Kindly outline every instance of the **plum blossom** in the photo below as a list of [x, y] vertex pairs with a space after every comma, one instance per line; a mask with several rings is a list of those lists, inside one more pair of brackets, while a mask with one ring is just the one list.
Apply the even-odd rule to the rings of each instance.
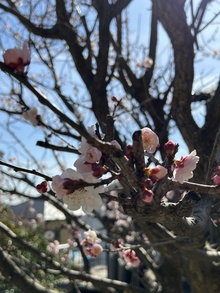
[[31, 57], [30, 50], [28, 45], [28, 41], [25, 41], [22, 48], [14, 48], [6, 50], [4, 54], [3, 55], [4, 61], [6, 65], [17, 72], [17, 73], [22, 74], [24, 73], [24, 67], [30, 64], [30, 61]]
[[90, 254], [92, 257], [96, 257], [97, 256], [103, 252], [103, 249], [101, 245], [97, 243], [94, 243], [91, 248], [91, 254]]
[[122, 251], [122, 255], [124, 259], [127, 264], [128, 265], [133, 267], [137, 267], [140, 263], [140, 260], [136, 255], [135, 251], [130, 249], [127, 249]]
[[92, 258], [96, 258], [97, 256], [103, 252], [103, 249], [101, 245], [97, 243], [95, 243], [90, 247], [86, 247], [84, 250], [85, 254], [91, 256]]
[[213, 176], [213, 178], [212, 179], [214, 184], [216, 185], [220, 185], [220, 175], [216, 174], [218, 175]]
[[[82, 174], [92, 174], [93, 172], [92, 168], [92, 164], [99, 162], [102, 156], [102, 152], [97, 149], [97, 148], [90, 145], [84, 137], [82, 137], [81, 144], [79, 150], [79, 151], [81, 154], [81, 156], [75, 161], [74, 165], [77, 169], [78, 172]], [[97, 138], [97, 134], [96, 136], [94, 125], [90, 127], [89, 126], [87, 130], [90, 135]]]
[[164, 167], [160, 165], [155, 166], [157, 167], [151, 168], [145, 168], [145, 171], [151, 179], [155, 181], [159, 180], [167, 175], [167, 169]]
[[214, 176], [212, 178], [214, 184], [220, 186], [220, 166], [218, 166], [217, 169], [217, 174]]
[[196, 168], [196, 166], [199, 160], [199, 158], [196, 154], [196, 150], [193, 150], [190, 154], [186, 156], [181, 158], [180, 160], [176, 160], [175, 163], [176, 165], [173, 172], [173, 176], [172, 180], [177, 181], [181, 183], [183, 183], [183, 181], [186, 181], [194, 176], [192, 171]]
[[154, 153], [159, 144], [159, 139], [157, 135], [151, 129], [147, 127], [141, 129], [142, 134], [142, 138], [143, 146], [144, 150], [145, 150], [150, 153]]
[[37, 108], [34, 107], [29, 110], [24, 112], [23, 111], [22, 117], [26, 120], [31, 122], [33, 126], [35, 126], [39, 125], [39, 117]]
[[[95, 188], [92, 186], [87, 186], [83, 187], [84, 180], [81, 174], [70, 168], [66, 170], [60, 175], [52, 176], [52, 188], [56, 194], [57, 198], [62, 199], [65, 204], [67, 204], [69, 209], [73, 210], [77, 210], [81, 208], [86, 213], [90, 213], [94, 209], [101, 209], [102, 201], [99, 193], [103, 192], [103, 187], [101, 186]], [[92, 176], [89, 176], [85, 179], [90, 183], [94, 183], [98, 181]]]
[[49, 243], [47, 247], [47, 251], [52, 254], [55, 255], [59, 253], [59, 242], [60, 241], [54, 240], [54, 242]]

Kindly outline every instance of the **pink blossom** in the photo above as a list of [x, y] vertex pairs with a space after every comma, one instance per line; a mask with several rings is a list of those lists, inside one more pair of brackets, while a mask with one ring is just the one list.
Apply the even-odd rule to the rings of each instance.
[[103, 252], [103, 249], [101, 245], [97, 243], [94, 244], [90, 247], [86, 247], [84, 250], [85, 254], [91, 256], [92, 258], [96, 258], [97, 256]]
[[216, 169], [216, 174], [212, 179], [214, 184], [216, 185], [220, 185], [220, 167], [219, 165]]
[[218, 174], [216, 174], [212, 179], [214, 184], [216, 185], [220, 185], [220, 175]]
[[23, 111], [22, 117], [26, 120], [31, 122], [33, 126], [35, 126], [39, 125], [39, 117], [37, 108], [34, 107], [29, 110], [24, 112]]
[[25, 73], [24, 72], [24, 67], [30, 64], [30, 58], [31, 58], [29, 46], [27, 41], [25, 41], [22, 49], [20, 48], [7, 49], [3, 55], [4, 61], [7, 66], [21, 74]]
[[173, 155], [175, 150], [176, 150], [177, 144], [170, 140], [168, 142], [164, 144], [164, 149], [166, 153], [166, 156], [171, 156]]
[[59, 241], [55, 240], [54, 242], [49, 243], [47, 247], [47, 251], [54, 255], [58, 254], [59, 252]]
[[[87, 151], [91, 146], [83, 136], [81, 142], [80, 146], [79, 151], [82, 155], [85, 155]], [[87, 130], [90, 135], [95, 138], [98, 138], [95, 131], [95, 126], [93, 125], [89, 127], [88, 126]]]
[[196, 166], [199, 160], [199, 158], [200, 157], [196, 156], [196, 150], [193, 150], [190, 154], [186, 156], [181, 158], [180, 160], [176, 161], [176, 165], [174, 170], [173, 172], [173, 176], [172, 180], [177, 181], [181, 183], [183, 183], [183, 181], [186, 181], [194, 176], [192, 171], [196, 168]]
[[159, 144], [159, 139], [158, 137], [150, 128], [146, 127], [141, 129], [142, 134], [142, 138], [143, 146], [144, 150], [145, 150], [150, 153], [154, 153]]
[[97, 243], [94, 243], [91, 248], [91, 255], [93, 258], [98, 256], [99, 255], [103, 252], [103, 249], [101, 245]]
[[157, 167], [151, 168], [145, 168], [145, 170], [151, 179], [155, 181], [159, 180], [167, 175], [167, 169], [164, 167], [160, 165], [155, 166]]
[[92, 169], [92, 164], [86, 162], [86, 160], [84, 156], [80, 156], [75, 162], [74, 165], [79, 173], [85, 175], [87, 175], [92, 174], [93, 170]]
[[[90, 212], [94, 209], [100, 209], [102, 202], [101, 198], [99, 194], [104, 191], [103, 187], [101, 186], [95, 188], [92, 186], [87, 186], [83, 187], [83, 183], [85, 181], [81, 174], [70, 168], [66, 170], [60, 175], [52, 176], [52, 188], [56, 194], [59, 199], [62, 199], [65, 204], [67, 204], [69, 209], [73, 210], [77, 210], [81, 208], [86, 213]], [[96, 181], [93, 176], [86, 177], [87, 182], [92, 183], [98, 182]], [[81, 183], [82, 187], [78, 188]]]
[[[75, 161], [74, 165], [77, 169], [78, 172], [84, 175], [90, 175], [93, 173], [92, 166], [91, 164], [98, 163], [102, 156], [102, 152], [97, 149], [97, 148], [90, 145], [84, 137], [83, 136], [81, 142], [80, 146], [79, 151], [81, 154], [81, 156]], [[88, 133], [93, 137], [98, 138], [95, 132], [95, 128], [93, 124], [93, 126], [87, 128]]]
[[131, 266], [136, 267], [140, 264], [140, 260], [139, 259], [136, 255], [135, 251], [130, 249], [129, 249], [122, 251], [122, 255], [126, 263]]
[[95, 147], [89, 146], [84, 155], [85, 159], [86, 162], [90, 163], [94, 163], [100, 160], [102, 155], [102, 152], [100, 151]]

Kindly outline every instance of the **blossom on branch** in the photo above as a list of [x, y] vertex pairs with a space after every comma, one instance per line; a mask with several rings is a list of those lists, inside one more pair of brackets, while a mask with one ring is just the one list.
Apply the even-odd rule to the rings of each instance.
[[97, 236], [96, 232], [93, 230], [90, 229], [86, 232], [84, 232], [85, 238], [88, 242], [88, 243], [92, 244], [96, 243], [98, 239]]
[[128, 250], [122, 250], [122, 252], [121, 253], [127, 265], [134, 267], [136, 267], [140, 264], [140, 260], [136, 255], [135, 251], [130, 249], [126, 249]]
[[167, 175], [167, 169], [164, 167], [160, 165], [155, 166], [157, 167], [151, 168], [145, 168], [145, 171], [150, 178], [155, 181], [159, 180]]
[[199, 160], [199, 158], [196, 154], [196, 150], [193, 150], [190, 154], [186, 156], [181, 158], [180, 160], [176, 160], [175, 163], [176, 165], [173, 172], [173, 180], [182, 183], [193, 177], [193, 172], [192, 172], [196, 167], [197, 164]]
[[141, 129], [142, 135], [142, 141], [144, 150], [145, 150], [150, 153], [154, 153], [159, 144], [159, 139], [155, 132], [153, 132], [150, 128], [146, 127]]
[[214, 184], [220, 186], [220, 166], [218, 166], [217, 169], [217, 174], [214, 176], [212, 178]]
[[24, 73], [24, 67], [30, 64], [30, 61], [31, 57], [30, 50], [28, 45], [28, 41], [25, 41], [22, 48], [14, 48], [6, 50], [4, 54], [3, 55], [4, 61], [6, 65], [17, 72], [17, 73], [22, 74]]
[[[92, 174], [93, 172], [92, 168], [92, 164], [99, 162], [102, 156], [102, 152], [97, 149], [97, 148], [90, 145], [84, 137], [82, 137], [81, 144], [79, 150], [79, 151], [81, 154], [81, 156], [75, 161], [74, 165], [77, 169], [78, 172], [82, 174]], [[88, 133], [92, 136], [97, 138], [97, 135], [96, 135], [94, 126], [90, 126], [92, 127], [88, 127]]]
[[[86, 183], [83, 177], [79, 173], [74, 170], [69, 168], [69, 169], [65, 170], [61, 175], [57, 175], [52, 178], [52, 188], [56, 194], [57, 198], [62, 199], [65, 204], [67, 204], [69, 209], [73, 210], [77, 210], [81, 208], [86, 213], [90, 213], [94, 209], [100, 209], [102, 202], [101, 198], [99, 193], [103, 192], [103, 187], [101, 186], [95, 188], [92, 186], [83, 186], [84, 183]], [[88, 183], [93, 183], [97, 182], [92, 176], [88, 176], [86, 179]]]
[[37, 185], [36, 188], [39, 193], [44, 193], [48, 191], [48, 186], [47, 181], [44, 180], [44, 181]]
[[47, 247], [47, 251], [52, 254], [55, 255], [59, 253], [59, 242], [60, 241], [54, 240], [54, 242], [49, 243]]
[[103, 252], [103, 249], [101, 245], [97, 243], [99, 240], [95, 231], [90, 229], [86, 232], [84, 232], [85, 237], [86, 238], [82, 240], [81, 245], [84, 246], [84, 250], [85, 254], [90, 256], [93, 258], [97, 257], [97, 256]]
[[143, 201], [147, 203], [151, 203], [153, 200], [154, 195], [153, 191], [146, 188], [145, 187], [141, 195]]
[[37, 108], [34, 107], [29, 110], [24, 112], [23, 112], [22, 116], [25, 120], [30, 121], [33, 126], [35, 126], [39, 125], [39, 117]]
[[164, 149], [167, 157], [172, 156], [176, 150], [177, 146], [178, 145], [174, 142], [170, 140], [168, 142], [164, 144]]

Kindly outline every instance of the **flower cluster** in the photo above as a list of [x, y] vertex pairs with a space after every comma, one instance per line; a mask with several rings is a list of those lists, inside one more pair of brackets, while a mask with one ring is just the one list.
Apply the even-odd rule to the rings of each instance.
[[140, 260], [136, 254], [136, 252], [130, 248], [126, 249], [123, 247], [123, 243], [122, 240], [118, 239], [119, 240], [113, 240], [111, 244], [111, 249], [113, 252], [116, 248], [117, 251], [118, 249], [119, 255], [124, 261], [128, 267], [135, 267], [139, 266], [140, 262]]
[[[193, 177], [193, 171], [196, 167], [199, 160], [199, 158], [196, 154], [196, 150], [193, 150], [190, 154], [186, 156], [181, 158], [180, 160], [176, 160], [173, 158], [177, 149], [177, 145], [172, 141], [168, 141], [164, 146], [164, 150], [168, 161], [171, 162], [172, 168], [173, 173], [172, 180], [182, 183]], [[146, 175], [145, 180], [142, 179], [142, 192], [141, 197], [143, 201], [147, 203], [151, 203], [154, 197], [154, 193], [152, 190], [154, 183], [168, 175], [168, 170], [163, 166], [158, 164], [157, 166], [153, 167], [147, 167], [143, 170]], [[159, 145], [159, 138], [150, 128], [146, 127], [141, 129], [143, 149], [151, 155], [156, 151]], [[133, 153], [133, 146], [129, 145], [126, 149], [126, 156], [128, 160], [132, 161], [134, 156]]]
[[84, 250], [85, 254], [92, 257], [93, 258], [95, 258], [103, 252], [103, 250], [102, 246], [98, 243], [96, 243], [100, 240], [97, 237], [97, 236], [96, 232], [92, 230], [87, 230], [89, 231], [85, 232], [84, 231], [85, 239], [82, 240], [81, 244], [84, 248]]

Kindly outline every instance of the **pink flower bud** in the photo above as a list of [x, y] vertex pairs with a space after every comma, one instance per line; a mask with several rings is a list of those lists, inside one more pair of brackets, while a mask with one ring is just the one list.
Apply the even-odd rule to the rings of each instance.
[[220, 186], [220, 175], [216, 174], [218, 175], [215, 175], [212, 179], [214, 184]]
[[97, 243], [94, 243], [91, 248], [91, 256], [94, 257], [98, 256], [99, 255], [103, 252], [103, 249], [101, 245]]
[[36, 186], [37, 191], [40, 193], [44, 193], [48, 191], [48, 186], [47, 181], [44, 181], [42, 182]]
[[176, 149], [177, 144], [170, 140], [168, 142], [164, 144], [164, 149], [166, 153], [166, 156], [172, 156], [174, 152]]
[[142, 195], [142, 200], [147, 203], [151, 203], [153, 199], [154, 194], [153, 191], [146, 188], [145, 187], [144, 192], [143, 190], [141, 197]]
[[143, 146], [144, 150], [145, 150], [150, 153], [154, 153], [159, 144], [159, 139], [158, 137], [150, 128], [146, 127], [141, 129], [142, 134], [142, 138]]

